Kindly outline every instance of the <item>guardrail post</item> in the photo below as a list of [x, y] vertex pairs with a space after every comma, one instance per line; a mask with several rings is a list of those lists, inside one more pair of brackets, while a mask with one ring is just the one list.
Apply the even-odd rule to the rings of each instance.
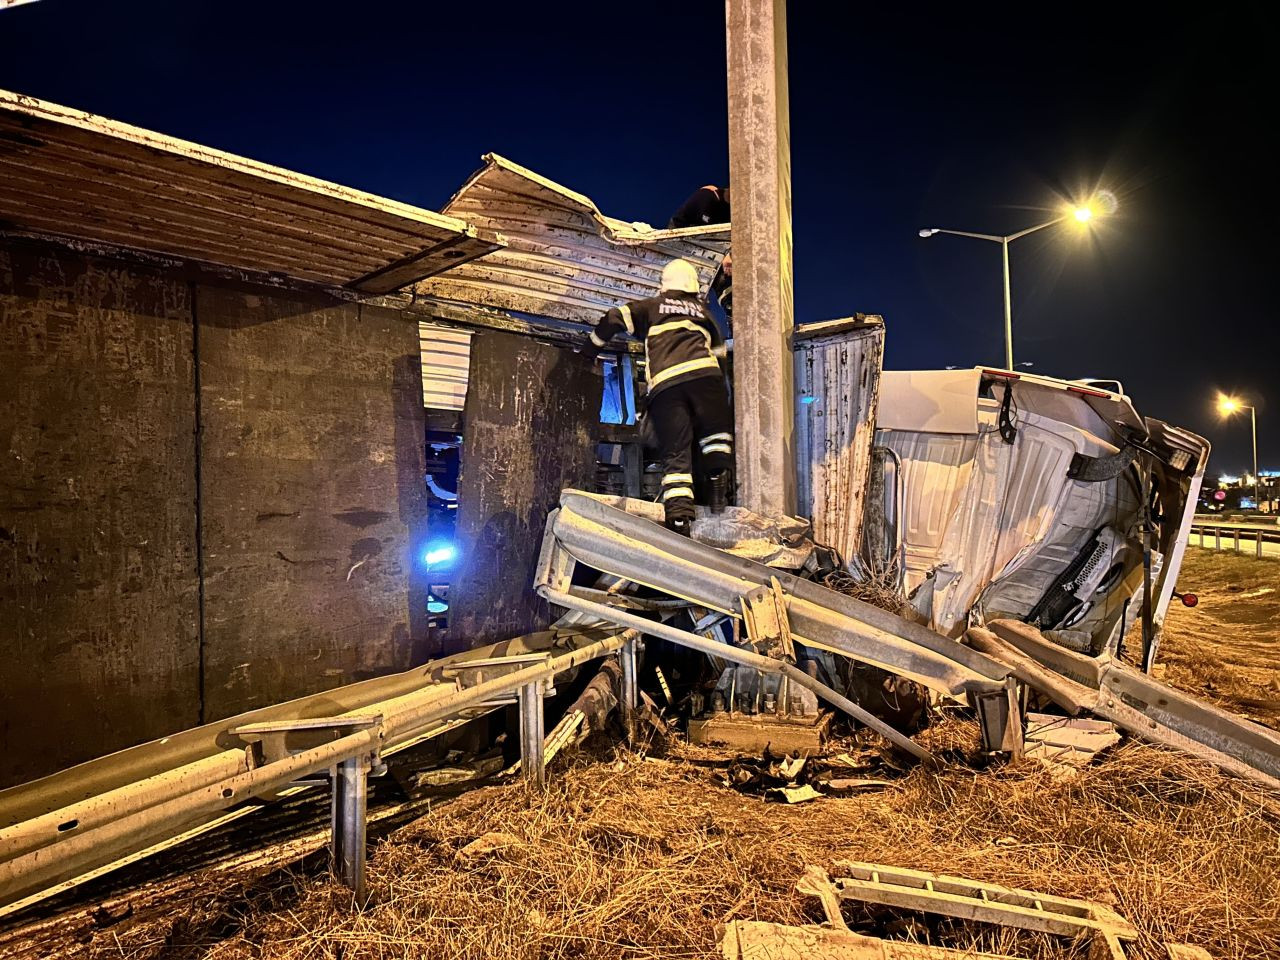
[[1221, 551], [1221, 527], [1214, 527], [1215, 541], [1215, 551]]
[[1233, 531], [1234, 551], [1237, 555], [1240, 553], [1241, 538], [1240, 531], [1237, 529]]
[[627, 741], [631, 743], [635, 739], [637, 710], [639, 705], [638, 684], [638, 637], [632, 637], [625, 642], [620, 652], [622, 672], [621, 693], [621, 707]]
[[332, 859], [333, 871], [345, 885], [351, 889], [356, 903], [363, 906], [367, 899], [365, 878], [366, 846], [367, 779], [370, 768], [369, 757], [363, 755], [344, 759], [332, 771], [331, 821], [332, 825]]
[[1256, 533], [1256, 559], [1262, 559], [1264, 555], [1263, 546], [1263, 532], [1260, 528]]
[[521, 761], [522, 775], [540, 787], [545, 786], [544, 737], [544, 714], [541, 682], [535, 681], [521, 685], [519, 692]]

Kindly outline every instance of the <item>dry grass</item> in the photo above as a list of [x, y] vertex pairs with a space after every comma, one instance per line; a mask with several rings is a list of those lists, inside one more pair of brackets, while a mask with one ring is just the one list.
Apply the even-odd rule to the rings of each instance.
[[[132, 957], [283, 958], [365, 958], [712, 957], [719, 928], [730, 917], [808, 923], [820, 918], [816, 905], [792, 889], [806, 864], [847, 858], [946, 872], [1109, 902], [1144, 932], [1134, 957], [1161, 958], [1164, 939], [1201, 943], [1225, 959], [1280, 955], [1280, 818], [1276, 799], [1179, 756], [1137, 745], [1123, 748], [1075, 782], [1061, 782], [1031, 763], [978, 773], [958, 765], [937, 776], [918, 769], [878, 795], [825, 799], [795, 806], [773, 805], [711, 784], [704, 761], [679, 757], [657, 760], [624, 753], [559, 769], [545, 794], [517, 785], [483, 788], [438, 808], [378, 847], [369, 861], [372, 901], [364, 911], [350, 910], [349, 894], [321, 879], [288, 873], [259, 878], [253, 891], [211, 892], [182, 907], [183, 916], [128, 928], [103, 945], [103, 955]], [[1085, 955], [1081, 945], [1008, 931], [983, 936], [967, 925], [934, 929], [935, 936], [953, 945], [1005, 950], [1041, 960]], [[459, 854], [466, 843], [493, 830], [510, 834], [512, 845], [476, 859]], [[962, 741], [964, 726], [954, 722], [931, 736]]]
[[1175, 601], [1168, 615], [1160, 654], [1166, 682], [1267, 725], [1280, 728], [1280, 604], [1280, 563], [1189, 547], [1179, 579], [1180, 588], [1196, 593], [1201, 601], [1196, 608], [1186, 608]]
[[894, 585], [895, 577], [892, 569], [878, 576], [866, 573], [856, 578], [841, 570], [835, 570], [822, 579], [822, 584], [830, 589], [894, 613], [900, 614], [906, 606], [906, 602]]

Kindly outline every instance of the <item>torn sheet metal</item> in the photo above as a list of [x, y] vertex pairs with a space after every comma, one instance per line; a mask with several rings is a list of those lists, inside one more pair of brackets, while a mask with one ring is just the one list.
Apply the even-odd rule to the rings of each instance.
[[797, 327], [793, 337], [796, 407], [795, 445], [798, 480], [798, 511], [812, 519], [815, 541], [835, 548], [847, 562], [858, 554], [877, 417], [877, 402], [883, 357], [884, 327], [880, 317], [859, 317]]
[[882, 374], [880, 387], [882, 400], [878, 413], [879, 429], [944, 434], [976, 434], [978, 430], [978, 394], [981, 377], [981, 370], [886, 371]]
[[729, 224], [668, 230], [650, 228], [603, 215], [592, 200], [492, 152], [484, 156], [485, 165], [466, 182], [443, 209], [444, 214], [463, 219], [505, 244], [501, 253], [418, 284], [415, 290], [424, 296], [591, 324], [612, 305], [657, 294], [662, 265], [674, 258], [683, 257], [696, 265], [702, 289], [706, 291], [729, 245]]
[[501, 244], [493, 238], [482, 239], [474, 228], [458, 219], [35, 98], [0, 90], [0, 224], [17, 233], [63, 238], [328, 286], [347, 286], [371, 293], [386, 293], [489, 253]]

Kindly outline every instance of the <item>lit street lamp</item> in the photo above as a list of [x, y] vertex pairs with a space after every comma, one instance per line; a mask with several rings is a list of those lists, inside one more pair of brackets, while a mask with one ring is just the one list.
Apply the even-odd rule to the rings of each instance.
[[927, 228], [919, 230], [919, 237], [928, 238], [940, 233], [1001, 243], [1003, 267], [1005, 352], [1005, 368], [1014, 369], [1012, 337], [1011, 290], [1008, 246], [1010, 242], [1070, 219], [1084, 226], [1100, 216], [1113, 213], [1117, 205], [1116, 197], [1105, 190], [1087, 204], [1073, 208], [1054, 219], [1006, 236], [1002, 236], [937, 228]]
[[1234, 414], [1246, 409], [1250, 411], [1252, 438], [1253, 468], [1255, 502], [1261, 510], [1260, 481], [1258, 469], [1256, 419], [1256, 408], [1252, 405], [1245, 404], [1236, 398], [1220, 395], [1217, 404], [1219, 413], [1224, 417], [1228, 418]]

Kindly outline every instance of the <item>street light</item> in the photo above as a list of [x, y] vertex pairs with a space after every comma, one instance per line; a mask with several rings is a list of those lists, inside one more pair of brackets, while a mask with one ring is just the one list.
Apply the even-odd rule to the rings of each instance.
[[1013, 241], [1060, 223], [1070, 218], [1083, 225], [1088, 224], [1099, 217], [1113, 213], [1118, 204], [1114, 194], [1104, 190], [1085, 204], [1069, 208], [1060, 216], [1010, 235], [1002, 236], [937, 228], [926, 228], [919, 231], [919, 237], [928, 238], [940, 233], [1001, 243], [1003, 268], [1005, 349], [1005, 368], [1014, 369], [1012, 337], [1011, 289], [1008, 246]]
[[1225, 418], [1229, 418], [1234, 414], [1246, 409], [1250, 411], [1251, 421], [1253, 466], [1255, 502], [1261, 510], [1260, 481], [1258, 470], [1256, 419], [1256, 409], [1254, 405], [1245, 404], [1236, 398], [1220, 394], [1217, 403], [1219, 413]]

